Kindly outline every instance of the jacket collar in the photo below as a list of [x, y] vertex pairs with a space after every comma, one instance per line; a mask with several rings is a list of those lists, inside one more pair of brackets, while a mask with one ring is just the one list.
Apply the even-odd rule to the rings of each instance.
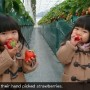
[[84, 45], [78, 44], [77, 46], [79, 50], [84, 51], [90, 51], [90, 43], [86, 43], [88, 44], [82, 44]]

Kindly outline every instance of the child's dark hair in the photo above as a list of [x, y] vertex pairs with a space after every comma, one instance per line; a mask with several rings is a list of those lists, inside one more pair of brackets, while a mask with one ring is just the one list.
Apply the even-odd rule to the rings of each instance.
[[21, 29], [19, 25], [12, 17], [8, 15], [0, 14], [0, 33], [3, 32], [14, 30], [18, 30], [17, 31], [19, 35], [19, 40], [22, 44], [22, 49], [23, 47], [23, 45], [27, 45], [28, 47], [28, 45], [21, 32]]
[[[90, 15], [86, 15], [84, 16], [80, 16], [76, 21], [72, 29], [66, 36], [63, 41], [64, 43], [68, 40], [70, 40], [72, 32], [75, 27], [80, 27], [85, 29], [89, 31], [90, 33]], [[89, 41], [87, 42], [90, 42], [90, 38]]]

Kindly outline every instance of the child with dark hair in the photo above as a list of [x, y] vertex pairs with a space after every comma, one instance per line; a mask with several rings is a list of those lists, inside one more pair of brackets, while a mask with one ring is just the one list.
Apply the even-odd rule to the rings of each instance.
[[[18, 24], [11, 16], [7, 15], [0, 14], [0, 82], [24, 82], [26, 81], [24, 75], [24, 73], [27, 73], [32, 71], [35, 70], [36, 66], [37, 67], [36, 57], [34, 57], [36, 56], [28, 58], [26, 57], [28, 56], [29, 57], [29, 55], [29, 51], [27, 47], [25, 46], [27, 45], [23, 36], [21, 32], [20, 26]], [[26, 60], [27, 58], [29, 60]], [[32, 52], [34, 51], [30, 51], [31, 52]], [[28, 55], [25, 55], [27, 54], [28, 54]]]
[[70, 32], [68, 37], [65, 38], [67, 38], [61, 45], [58, 51], [57, 52], [57, 56], [60, 61], [64, 66], [64, 72], [62, 77], [62, 81], [65, 82], [89, 82], [90, 80], [90, 16], [88, 15], [84, 15], [86, 16], [82, 16], [77, 19], [73, 28], [71, 32]]

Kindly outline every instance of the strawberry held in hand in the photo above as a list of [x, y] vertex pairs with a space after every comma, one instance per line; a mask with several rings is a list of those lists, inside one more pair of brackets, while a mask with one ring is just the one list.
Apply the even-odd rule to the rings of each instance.
[[5, 44], [8, 48], [9, 49], [13, 49], [16, 45], [16, 41], [13, 39], [12, 38], [8, 39], [5, 43]]
[[82, 39], [78, 36], [76, 36], [74, 40], [76, 41], [80, 41]]
[[36, 58], [36, 56], [33, 51], [29, 50], [26, 50], [25, 55], [25, 60], [28, 61], [32, 58]]

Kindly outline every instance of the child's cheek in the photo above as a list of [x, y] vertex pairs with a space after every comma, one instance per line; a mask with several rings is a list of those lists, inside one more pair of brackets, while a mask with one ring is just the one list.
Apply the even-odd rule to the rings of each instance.
[[82, 36], [82, 41], [83, 43], [87, 43], [89, 41], [89, 37], [85, 36]]
[[0, 41], [0, 44], [1, 42], [3, 46], [5, 42], [6, 41]]

